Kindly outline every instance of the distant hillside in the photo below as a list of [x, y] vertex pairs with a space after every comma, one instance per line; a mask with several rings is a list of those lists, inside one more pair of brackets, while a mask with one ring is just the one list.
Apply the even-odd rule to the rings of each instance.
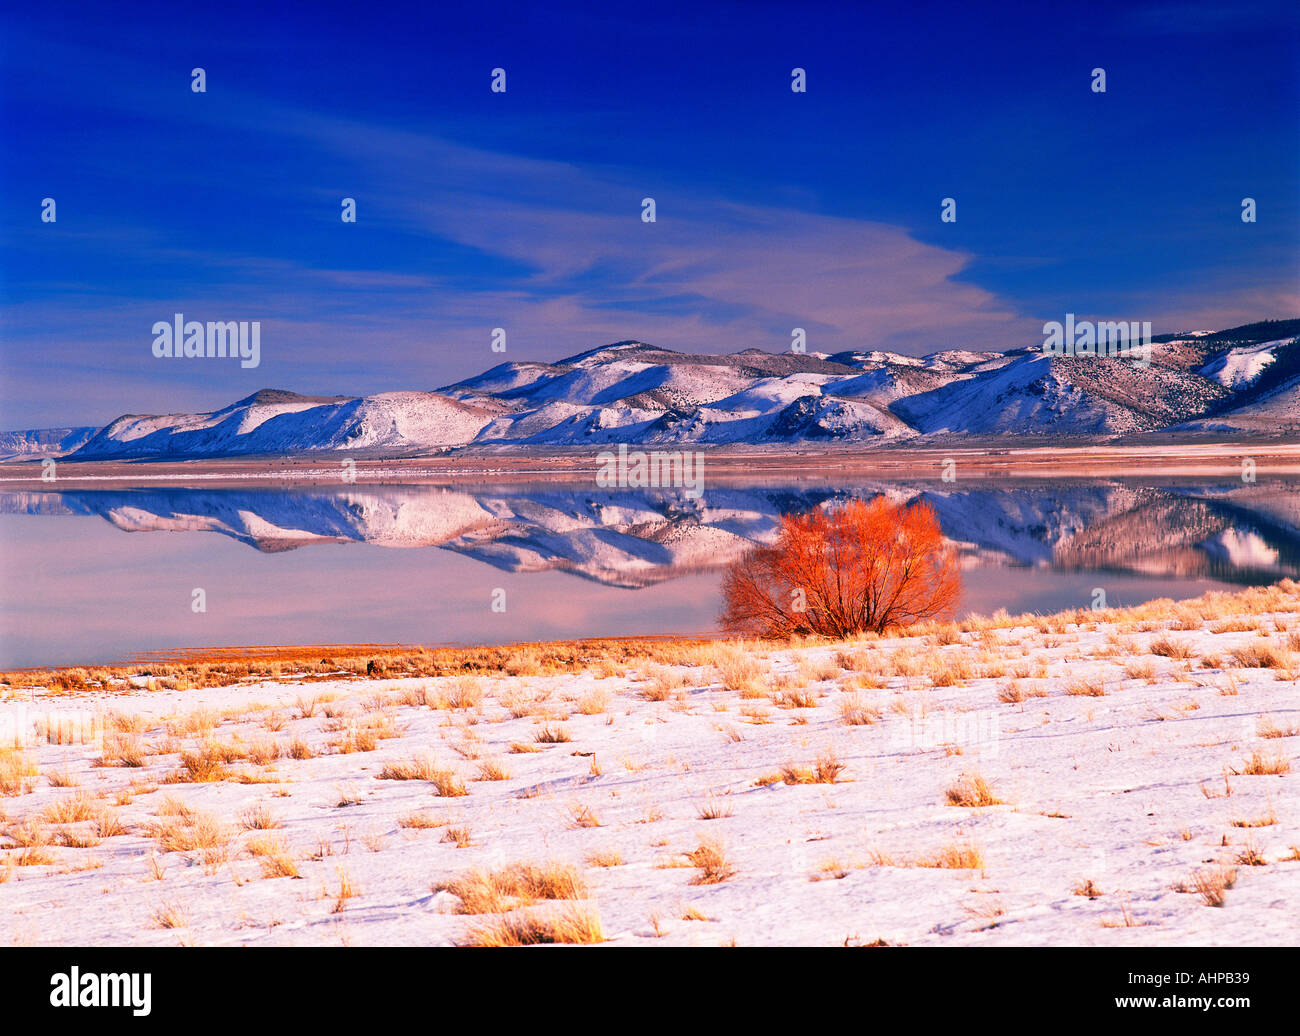
[[33, 459], [61, 456], [78, 448], [95, 435], [98, 429], [92, 426], [88, 427], [62, 428], [24, 431], [0, 432], [0, 459]]
[[120, 417], [100, 430], [66, 429], [0, 434], [10, 456], [67, 455], [76, 460], [159, 459], [341, 453], [357, 456], [409, 456], [463, 449], [588, 447], [624, 443], [662, 447], [836, 442], [868, 445], [999, 439], [1112, 441], [1133, 435], [1288, 437], [1300, 432], [1300, 319], [1261, 322], [1221, 331], [1189, 331], [1155, 338], [1149, 367], [1120, 358], [1045, 355], [1038, 347], [998, 352], [939, 351], [920, 357], [873, 350], [820, 354], [770, 353], [754, 349], [723, 355], [683, 353], [627, 340], [585, 351], [556, 362], [510, 362], [433, 392], [392, 392], [366, 397], [305, 397], [285, 390], [263, 390], [211, 413]]

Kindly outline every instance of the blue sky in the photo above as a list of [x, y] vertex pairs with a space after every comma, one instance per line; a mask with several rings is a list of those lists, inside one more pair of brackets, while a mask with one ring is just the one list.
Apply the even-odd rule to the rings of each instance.
[[[437, 387], [505, 360], [552, 359], [628, 337], [689, 351], [788, 348], [791, 327], [807, 328], [810, 349], [1006, 347], [1040, 341], [1042, 322], [1074, 314], [1152, 321], [1157, 333], [1299, 315], [1300, 19], [1293, 3], [981, 4], [506, 4], [262, 5], [25, 5], [0, 20], [0, 322], [0, 428], [102, 423], [120, 414], [214, 408], [264, 386], [327, 394]], [[190, 319], [262, 321], [262, 366], [249, 371], [216, 359], [173, 364], [153, 357], [151, 326], [180, 310]], [[490, 330], [507, 328], [507, 355], [490, 352]], [[957, 199], [957, 223], [940, 223], [941, 198]], [[339, 220], [341, 198], [357, 199], [358, 223]], [[790, 92], [793, 67], [807, 69], [808, 93]], [[190, 92], [190, 69], [206, 69], [207, 93]], [[489, 91], [492, 68], [506, 69], [507, 93]], [[42, 198], [57, 200], [57, 223], [40, 222]], [[644, 196], [656, 198], [658, 222], [640, 221]], [[1258, 223], [1240, 221], [1245, 196], [1258, 202]], [[1106, 69], [1107, 93], [1090, 91], [1092, 68]]]

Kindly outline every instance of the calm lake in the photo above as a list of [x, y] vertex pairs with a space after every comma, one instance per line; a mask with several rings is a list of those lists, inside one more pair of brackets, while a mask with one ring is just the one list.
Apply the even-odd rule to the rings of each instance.
[[[674, 490], [609, 490], [539, 481], [491, 485], [202, 488], [140, 487], [102, 489], [0, 491], [0, 667], [123, 661], [150, 652], [209, 646], [327, 643], [489, 643], [592, 636], [707, 632], [715, 629], [721, 569], [753, 544], [773, 538], [780, 514], [882, 493], [898, 500], [923, 499], [933, 504], [946, 535], [960, 546], [965, 578], [963, 612], [1048, 611], [1090, 604], [1098, 587], [1113, 606], [1300, 577], [1300, 481], [1283, 479], [1154, 482], [1148, 479], [952, 484], [930, 481], [710, 486], [698, 500]], [[194, 610], [199, 590], [206, 610]]]

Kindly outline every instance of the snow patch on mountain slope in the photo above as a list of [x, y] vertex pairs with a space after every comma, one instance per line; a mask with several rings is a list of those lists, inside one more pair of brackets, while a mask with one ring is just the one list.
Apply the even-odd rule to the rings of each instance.
[[927, 368], [945, 371], [964, 369], [993, 360], [1002, 358], [1002, 354], [994, 352], [981, 352], [965, 350], [943, 350], [928, 354], [923, 358], [924, 364]]
[[825, 386], [823, 392], [828, 395], [860, 397], [880, 406], [887, 406], [895, 400], [947, 385], [954, 380], [953, 376], [947, 376], [919, 367], [882, 364], [857, 376], [837, 379]]
[[1289, 340], [1279, 340], [1246, 347], [1230, 349], [1216, 357], [1200, 369], [1200, 374], [1229, 389], [1239, 389], [1254, 383], [1267, 367], [1274, 362], [1278, 348], [1287, 345]]
[[513, 437], [510, 441], [520, 444], [537, 445], [573, 445], [596, 444], [636, 441], [639, 433], [660, 416], [659, 412], [626, 407], [579, 407], [568, 417], [551, 426], [525, 437]]
[[614, 360], [600, 365], [576, 367], [558, 372], [524, 388], [512, 391], [507, 396], [524, 396], [535, 402], [558, 401], [589, 404], [607, 402], [656, 387], [665, 372], [661, 369], [646, 376], [645, 372], [654, 370], [651, 364]]
[[857, 367], [875, 367], [882, 364], [890, 364], [898, 366], [925, 367], [925, 358], [877, 350], [861, 351], [851, 350], [833, 354], [829, 358], [831, 362]]
[[488, 395], [512, 393], [535, 385], [543, 379], [554, 373], [556, 369], [552, 364], [523, 362], [501, 364], [481, 374], [440, 390], [440, 394], [459, 399], [468, 399]]
[[903, 438], [912, 434], [912, 429], [903, 421], [888, 412], [867, 402], [805, 395], [782, 410], [764, 432], [764, 438], [771, 440], [858, 440], [876, 438], [888, 440]]
[[1143, 368], [1127, 360], [1080, 357], [1053, 357], [1038, 353], [1029, 353], [973, 378], [957, 380], [932, 391], [898, 400], [890, 409], [924, 433], [1111, 436], [1152, 430], [1204, 411], [1227, 394], [1221, 387], [1203, 379], [1190, 380], [1183, 372], [1153, 364]]
[[750, 414], [757, 413], [768, 413], [785, 407], [804, 396], [817, 396], [821, 394], [821, 386], [832, 380], [830, 376], [810, 373], [801, 373], [782, 378], [767, 378], [759, 379], [743, 390], [718, 400], [711, 405], [712, 409]]
[[1076, 388], [1060, 371], [1053, 359], [1039, 354], [1014, 363], [974, 383], [951, 384], [895, 403], [893, 411], [925, 433], [965, 431], [985, 434], [1029, 430], [1090, 434], [1114, 431], [1112, 416], [1100, 402]]
[[431, 393], [415, 392], [391, 392], [369, 397], [361, 401], [355, 412], [356, 424], [347, 430], [334, 448], [370, 448], [380, 446], [437, 446], [458, 445], [470, 442], [487, 422], [490, 416], [483, 411]]

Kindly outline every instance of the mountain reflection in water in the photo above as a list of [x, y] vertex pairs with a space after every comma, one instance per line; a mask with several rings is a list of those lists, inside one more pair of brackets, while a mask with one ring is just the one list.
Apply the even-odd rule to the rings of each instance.
[[[933, 505], [946, 536], [958, 545], [970, 588], [966, 610], [1033, 610], [1089, 604], [1084, 583], [1125, 586], [1112, 605], [1223, 585], [1252, 585], [1300, 575], [1300, 482], [1273, 479], [1253, 485], [1227, 481], [1160, 484], [1119, 480], [952, 484], [860, 481], [841, 485], [709, 486], [697, 500], [675, 490], [606, 490], [587, 484], [541, 483], [311, 487], [51, 489], [0, 492], [0, 545], [5, 586], [0, 664], [45, 664], [55, 655], [89, 659], [110, 644], [118, 653], [222, 643], [504, 641], [556, 637], [711, 630], [718, 571], [755, 544], [773, 540], [780, 515], [881, 493], [900, 501], [923, 500]], [[176, 594], [204, 578], [239, 605], [221, 620], [211, 607], [206, 624], [174, 618], [160, 606], [151, 612], [151, 595]], [[476, 602], [513, 577], [513, 602], [538, 601], [532, 613], [517, 607], [493, 627]], [[84, 645], [67, 598], [86, 594]], [[377, 597], [381, 586], [394, 598], [406, 597], [410, 619]], [[217, 534], [179, 537], [118, 537], [115, 532]], [[82, 515], [71, 524], [38, 519]]]

